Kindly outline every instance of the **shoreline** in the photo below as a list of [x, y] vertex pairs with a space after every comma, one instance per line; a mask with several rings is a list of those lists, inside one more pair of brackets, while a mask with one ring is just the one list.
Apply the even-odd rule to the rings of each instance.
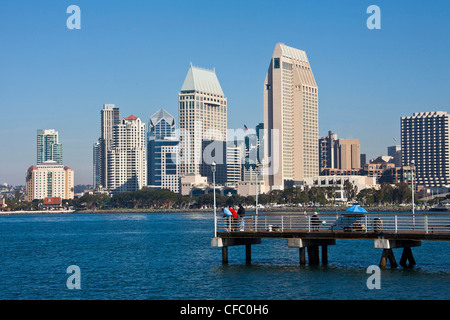
[[[213, 208], [201, 209], [128, 209], [124, 208], [122, 209], [110, 209], [88, 210], [59, 210], [23, 211], [1, 211], [0, 215], [18, 215], [55, 214], [69, 214], [73, 213], [78, 214], [86, 214], [105, 213], [109, 214], [114, 213], [120, 214], [121, 213], [184, 213], [188, 212], [205, 213], [213, 213]], [[278, 213], [304, 213], [305, 211], [309, 213], [317, 211], [315, 207], [275, 207], [271, 208], [261, 208], [257, 211], [263, 213], [269, 212]], [[381, 206], [379, 207], [365, 207], [368, 213], [377, 212], [411, 212], [411, 207], [389, 206]], [[328, 207], [318, 207], [319, 212], [345, 212], [348, 206], [342, 207]], [[449, 209], [443, 210], [434, 208], [416, 208], [414, 212], [446, 212], [450, 211]], [[254, 213], [254, 208], [250, 208], [246, 210], [249, 213]], [[220, 212], [219, 208], [216, 212]]]

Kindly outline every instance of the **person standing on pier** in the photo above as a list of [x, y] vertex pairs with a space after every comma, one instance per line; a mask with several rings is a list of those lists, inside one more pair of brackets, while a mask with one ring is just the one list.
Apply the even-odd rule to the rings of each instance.
[[239, 203], [238, 215], [240, 219], [240, 231], [244, 231], [245, 223], [244, 218], [245, 220], [245, 210], [241, 203], [240, 205]]
[[223, 207], [222, 210], [224, 215], [222, 216], [227, 219], [226, 225], [227, 229], [227, 232], [230, 232], [231, 230], [231, 220], [232, 214], [230, 210], [226, 207]]
[[316, 211], [311, 218], [311, 223], [313, 231], [318, 231], [319, 229], [320, 221], [318, 215], [318, 211]]
[[236, 231], [237, 230], [238, 218], [239, 217], [238, 214], [233, 207], [233, 206], [230, 205], [229, 208], [229, 210], [232, 214], [232, 231]]

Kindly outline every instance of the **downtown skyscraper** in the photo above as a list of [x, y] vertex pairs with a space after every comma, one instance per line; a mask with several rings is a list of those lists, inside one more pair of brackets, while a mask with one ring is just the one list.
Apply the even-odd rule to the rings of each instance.
[[131, 115], [121, 120], [120, 124], [113, 125], [111, 144], [107, 152], [107, 188], [113, 193], [129, 192], [138, 190], [147, 185], [147, 166], [146, 143], [146, 138], [145, 123], [141, 121], [138, 117]]
[[106, 188], [108, 184], [108, 167], [107, 156], [112, 144], [113, 134], [113, 127], [121, 123], [119, 106], [118, 108], [113, 104], [104, 104], [100, 114], [101, 114], [101, 118], [100, 137], [93, 147], [93, 182], [94, 188], [101, 186]]
[[299, 181], [319, 175], [318, 142], [318, 89], [305, 51], [297, 49], [278, 43], [275, 47], [264, 84], [264, 126], [265, 130], [264, 145], [265, 154], [264, 159], [264, 173], [266, 185], [272, 190], [277, 189], [284, 189], [284, 184], [286, 180]]
[[415, 174], [417, 183], [426, 187], [445, 187], [450, 185], [450, 115], [443, 111], [438, 111], [434, 112], [425, 112], [415, 113], [411, 116], [401, 117], [401, 142], [402, 166], [410, 166], [414, 160]]
[[47, 130], [37, 130], [37, 165], [45, 162], [51, 160], [57, 163], [62, 164], [62, 145], [59, 141], [58, 135], [58, 131], [51, 129]]
[[221, 141], [227, 141], [227, 99], [223, 92], [215, 71], [196, 67], [191, 64], [178, 97], [180, 154], [179, 166], [180, 170], [180, 177], [189, 174], [200, 174], [200, 167], [203, 161], [202, 148], [202, 140]]
[[147, 147], [148, 183], [149, 187], [161, 189], [167, 189], [177, 193], [179, 192], [178, 155], [179, 155], [179, 142], [175, 134], [176, 127], [175, 118], [162, 108], [150, 117], [149, 122]]

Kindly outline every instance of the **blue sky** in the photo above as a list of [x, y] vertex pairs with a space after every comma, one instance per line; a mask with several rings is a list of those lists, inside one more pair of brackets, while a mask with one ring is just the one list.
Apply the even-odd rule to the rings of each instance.
[[[36, 162], [36, 129], [58, 129], [63, 147], [64, 164], [75, 170], [75, 184], [92, 183], [92, 145], [100, 135], [100, 111], [104, 103], [113, 103], [120, 107], [123, 118], [133, 113], [147, 122], [149, 117], [161, 107], [177, 117], [177, 97], [191, 62], [196, 66], [214, 68], [228, 100], [228, 129], [239, 129], [245, 124], [250, 128], [263, 121], [263, 83], [275, 45], [278, 41], [306, 51], [319, 89], [319, 135], [324, 136], [330, 129], [341, 138], [360, 138], [361, 150], [369, 159], [387, 153], [386, 147], [400, 142], [400, 117], [417, 112], [442, 110], [449, 112], [450, 61], [449, 63], [450, 1], [320, 1], [288, 0], [276, 1], [254, 0], [204, 1], [107, 1], [63, 0], [43, 1], [0, 1], [0, 136], [0, 183], [24, 184], [26, 169]], [[66, 28], [67, 8], [72, 3], [81, 8], [81, 30], [70, 30]], [[366, 8], [373, 3], [381, 8], [381, 30], [368, 30]]]

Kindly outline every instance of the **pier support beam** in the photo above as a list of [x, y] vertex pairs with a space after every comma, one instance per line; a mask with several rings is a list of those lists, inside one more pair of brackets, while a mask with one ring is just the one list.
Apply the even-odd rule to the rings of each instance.
[[228, 246], [224, 246], [223, 248], [222, 246], [222, 263], [224, 264], [228, 264]]
[[[392, 249], [399, 248], [403, 248], [402, 256], [399, 264], [403, 267], [411, 267], [416, 264], [412, 252], [411, 247], [421, 246], [421, 241], [407, 240], [400, 240], [378, 239], [374, 239], [374, 247], [378, 249], [383, 249], [383, 251], [379, 266], [382, 268], [386, 268], [387, 264], [387, 261], [389, 261], [391, 268], [395, 268], [398, 266]], [[409, 264], [406, 262], [409, 261]]]
[[304, 247], [300, 247], [299, 250], [299, 261], [300, 265], [305, 265], [306, 263], [306, 248]]
[[246, 263], [249, 264], [251, 263], [251, 244], [247, 244], [245, 245], [246, 247]]
[[319, 246], [323, 247], [322, 248], [322, 264], [328, 264], [328, 245], [336, 245], [336, 239], [310, 239], [292, 238], [288, 238], [288, 248], [299, 248], [299, 256], [300, 264], [302, 265], [306, 264], [306, 249], [308, 253], [308, 261], [310, 265], [317, 265], [320, 263]]
[[246, 263], [251, 263], [251, 245], [256, 244], [261, 244], [261, 238], [223, 238], [217, 237], [211, 239], [211, 247], [222, 247], [222, 264], [228, 264], [228, 247], [232, 246], [245, 245], [246, 255]]
[[[400, 265], [405, 268], [408, 267], [413, 267], [416, 263], [412, 253], [411, 247], [405, 247], [403, 250], [402, 255], [400, 261]], [[409, 260], [409, 264], [407, 263]]]
[[383, 249], [383, 251], [381, 259], [379, 265], [379, 267], [384, 269], [387, 265], [387, 264], [388, 259], [391, 267], [392, 268], [397, 268], [397, 263], [395, 259], [394, 253], [393, 253], [392, 249]]

